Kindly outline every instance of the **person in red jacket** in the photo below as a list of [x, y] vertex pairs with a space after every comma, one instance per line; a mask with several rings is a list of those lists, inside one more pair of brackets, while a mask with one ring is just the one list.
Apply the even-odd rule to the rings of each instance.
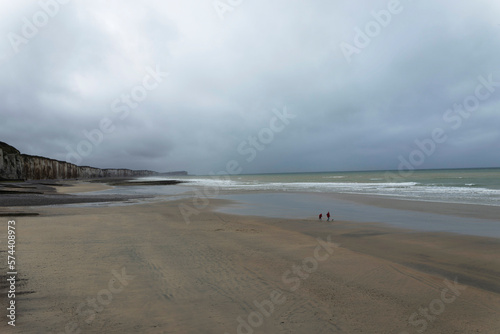
[[327, 221], [330, 221], [330, 212], [328, 212], [326, 216], [327, 216]]
[[319, 216], [319, 220], [322, 220], [322, 213], [320, 213]]

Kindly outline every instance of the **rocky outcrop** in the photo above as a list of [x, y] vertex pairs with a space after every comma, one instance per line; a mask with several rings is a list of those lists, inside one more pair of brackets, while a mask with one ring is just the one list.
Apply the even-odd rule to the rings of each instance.
[[19, 179], [26, 180], [57, 179], [83, 179], [113, 177], [128, 177], [151, 176], [160, 175], [157, 172], [145, 170], [115, 169], [102, 169], [85, 166], [80, 166], [70, 163], [42, 157], [22, 154], [15, 148], [5, 143], [0, 142], [0, 180], [15, 180]]

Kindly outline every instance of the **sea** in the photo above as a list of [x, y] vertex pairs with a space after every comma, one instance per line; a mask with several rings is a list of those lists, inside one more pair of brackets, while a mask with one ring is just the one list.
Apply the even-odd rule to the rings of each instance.
[[[403, 173], [396, 171], [364, 171], [268, 174], [242, 175], [218, 175], [173, 177], [169, 179], [178, 179], [189, 182], [185, 185], [206, 188], [208, 194], [211, 188], [217, 188], [226, 192], [299, 192], [322, 193], [345, 193], [379, 195], [413, 200], [500, 206], [500, 168], [493, 168], [489, 169], [452, 169], [407, 171]], [[155, 180], [160, 180], [165, 178], [148, 178]]]

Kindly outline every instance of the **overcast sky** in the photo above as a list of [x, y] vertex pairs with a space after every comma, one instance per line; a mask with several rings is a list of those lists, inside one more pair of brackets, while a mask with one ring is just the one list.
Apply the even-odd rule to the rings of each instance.
[[0, 140], [15, 146], [22, 152], [104, 168], [117, 167], [162, 171], [183, 170], [196, 174], [224, 171], [236, 163], [242, 173], [395, 169], [404, 161], [416, 168], [485, 167], [500, 166], [500, 1], [322, 0], [221, 0], [146, 1], [48, 0], [38, 2], [23, 0], [0, 2]]

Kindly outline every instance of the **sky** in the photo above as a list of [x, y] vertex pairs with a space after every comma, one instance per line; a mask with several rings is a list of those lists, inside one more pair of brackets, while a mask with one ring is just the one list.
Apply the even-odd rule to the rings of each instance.
[[0, 2], [0, 139], [25, 153], [102, 168], [148, 169], [162, 172], [184, 170], [192, 174], [227, 173], [259, 173], [444, 168], [500, 167], [500, 1], [334, 0], [222, 0], [146, 1], [116, 0], [22, 0]]

